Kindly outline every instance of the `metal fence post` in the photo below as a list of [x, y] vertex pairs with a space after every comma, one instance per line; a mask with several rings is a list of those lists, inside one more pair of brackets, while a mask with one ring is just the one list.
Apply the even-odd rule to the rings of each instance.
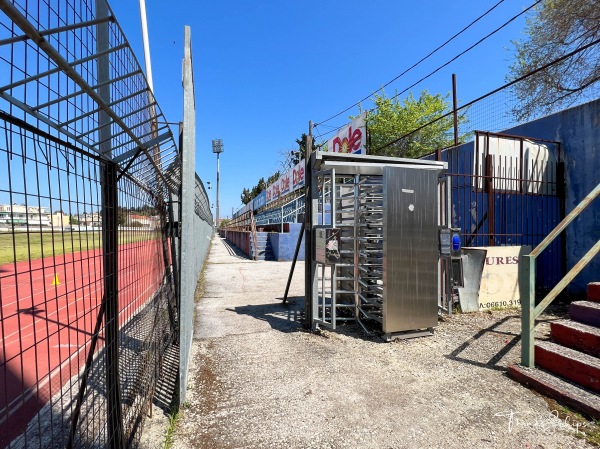
[[305, 218], [305, 236], [304, 240], [305, 244], [305, 305], [304, 326], [307, 330], [312, 328], [313, 309], [312, 305], [313, 277], [314, 271], [312, 268], [312, 219], [311, 201], [312, 193], [311, 187], [312, 179], [311, 157], [312, 149], [312, 120], [309, 123], [309, 134], [306, 140], [305, 169]]
[[[105, 313], [106, 377], [107, 399], [107, 418], [108, 446], [115, 449], [123, 448], [123, 427], [119, 369], [119, 315], [118, 292], [118, 180], [117, 165], [107, 161], [101, 167], [102, 236]], [[99, 88], [98, 93], [105, 103], [110, 103], [111, 94], [110, 89], [110, 65], [108, 54], [98, 57], [97, 64]], [[100, 153], [106, 153], [110, 159], [112, 144], [111, 119], [105, 111], [100, 110], [98, 120], [99, 128]], [[109, 24], [105, 22], [97, 25], [97, 49], [100, 54], [109, 49]], [[106, 0], [97, 0], [96, 5], [96, 18], [109, 17], [109, 9]]]
[[[176, 301], [177, 303], [177, 310], [179, 310], [180, 287], [179, 282], [179, 243], [180, 227], [181, 223], [175, 219], [176, 215], [174, 209], [175, 200], [173, 194], [169, 192], [169, 201], [167, 206], [168, 218], [170, 224], [169, 228], [171, 232], [169, 237], [170, 241], [170, 250], [172, 270], [172, 275]], [[174, 330], [178, 335], [179, 328]], [[177, 218], [180, 218], [178, 216], [179, 208], [177, 208]]]
[[[485, 182], [485, 187], [487, 194], [487, 206], [488, 228], [488, 246], [496, 246], [495, 237], [495, 198], [494, 185], [495, 181], [494, 172], [494, 162], [492, 154], [486, 154], [485, 159], [485, 171], [486, 175]], [[487, 136], [487, 150], [489, 153], [489, 133]]]
[[535, 258], [529, 255], [524, 255], [521, 260], [519, 281], [522, 311], [522, 330], [521, 353], [522, 365], [530, 368], [534, 367], [535, 362], [534, 357], [534, 339], [535, 317]]
[[183, 79], [184, 100], [183, 123], [181, 153], [182, 160], [181, 173], [181, 195], [180, 199], [181, 215], [181, 233], [180, 296], [180, 318], [179, 322], [180, 334], [179, 402], [183, 403], [186, 397], [188, 369], [193, 333], [193, 320], [194, 296], [196, 281], [193, 277], [194, 254], [194, 231], [193, 227], [195, 196], [195, 104], [192, 65], [191, 42], [191, 28], [187, 25], [184, 29], [184, 46]]
[[107, 395], [107, 420], [109, 447], [121, 449], [123, 445], [123, 433], [119, 367], [119, 319], [118, 286], [118, 196], [117, 167], [115, 163], [105, 162], [102, 167], [101, 179], [102, 187], [102, 201], [103, 237], [102, 241], [103, 251], [103, 265], [105, 308], [106, 381]]

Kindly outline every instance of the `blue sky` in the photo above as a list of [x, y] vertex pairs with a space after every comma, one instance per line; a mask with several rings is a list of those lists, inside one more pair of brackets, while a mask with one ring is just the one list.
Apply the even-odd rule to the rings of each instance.
[[[496, 4], [499, 0], [412, 1], [384, 0], [361, 1], [351, 0], [273, 0], [206, 2], [171, 2], [146, 0], [155, 94], [168, 120], [176, 123], [182, 119], [181, 67], [184, 25], [191, 25], [196, 89], [197, 125], [196, 169], [203, 181], [216, 182], [216, 158], [211, 149], [211, 139], [222, 138], [225, 150], [221, 157], [221, 217], [241, 207], [240, 194], [243, 188], [254, 186], [260, 177], [266, 178], [276, 170], [281, 151], [293, 148], [295, 139], [308, 130], [308, 120], [319, 122], [337, 113], [378, 89]], [[525, 19], [521, 16], [494, 36], [413, 89], [416, 96], [422, 90], [445, 94], [451, 92], [451, 74], [456, 72], [459, 103], [465, 103], [503, 84], [513, 57], [511, 40], [522, 38]], [[505, 0], [495, 10], [442, 50], [385, 89], [388, 94], [402, 90], [441, 65], [529, 6], [533, 1]], [[110, 4], [143, 66], [143, 54], [138, 0], [119, 0]], [[317, 134], [344, 124], [357, 108], [317, 128]], [[211, 202], [215, 202], [213, 188]]]

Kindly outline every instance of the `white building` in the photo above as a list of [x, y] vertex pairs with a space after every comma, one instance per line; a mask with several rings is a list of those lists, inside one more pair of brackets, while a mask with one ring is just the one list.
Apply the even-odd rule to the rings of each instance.
[[68, 226], [68, 216], [59, 211], [51, 215], [50, 208], [46, 207], [30, 206], [15, 204], [0, 204], [0, 226], [21, 226], [57, 228], [61, 230], [64, 226]]
[[52, 220], [49, 208], [33, 206], [28, 206], [15, 204], [11, 205], [4, 204], [0, 204], [0, 224], [14, 225], [45, 226], [50, 227], [52, 224]]
[[127, 226], [141, 227], [150, 228], [157, 228], [157, 217], [142, 215], [132, 214], [127, 215]]

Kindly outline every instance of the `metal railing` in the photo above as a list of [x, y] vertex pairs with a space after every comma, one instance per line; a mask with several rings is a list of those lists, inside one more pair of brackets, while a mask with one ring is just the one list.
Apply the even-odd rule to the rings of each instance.
[[251, 233], [254, 249], [254, 260], [258, 260], [257, 231], [255, 218], [252, 210], [250, 210], [251, 220]]
[[522, 348], [521, 361], [522, 365], [530, 368], [535, 366], [534, 341], [535, 321], [566, 287], [600, 251], [600, 240], [587, 252], [544, 298], [536, 307], [535, 292], [536, 259], [573, 220], [596, 198], [600, 195], [600, 184], [598, 184], [549, 234], [529, 255], [525, 255], [521, 261], [519, 282], [522, 301]]
[[280, 224], [293, 222], [297, 222], [299, 214], [303, 213], [304, 207], [304, 195], [302, 195], [281, 206], [261, 213], [256, 215], [256, 225], [261, 226], [272, 224]]

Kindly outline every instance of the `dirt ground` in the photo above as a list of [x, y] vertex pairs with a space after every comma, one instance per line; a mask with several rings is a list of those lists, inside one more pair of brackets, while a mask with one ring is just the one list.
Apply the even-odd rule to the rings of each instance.
[[[298, 263], [290, 291], [291, 303], [285, 307], [281, 302], [291, 262], [253, 262], [239, 256], [220, 239], [214, 238], [205, 274], [204, 296], [197, 303], [196, 328], [187, 396], [173, 433], [174, 448], [590, 448], [578, 430], [555, 416], [542, 397], [511, 380], [505, 374], [506, 365], [519, 361], [519, 310], [447, 316], [441, 318], [433, 336], [385, 343], [381, 338], [367, 336], [354, 324], [316, 334], [303, 331], [301, 323], [303, 304], [303, 263]], [[166, 430], [165, 417], [156, 416], [146, 425], [151, 439], [143, 439], [142, 447], [163, 447], [159, 437]], [[548, 327], [543, 322], [538, 331], [543, 334]]]

